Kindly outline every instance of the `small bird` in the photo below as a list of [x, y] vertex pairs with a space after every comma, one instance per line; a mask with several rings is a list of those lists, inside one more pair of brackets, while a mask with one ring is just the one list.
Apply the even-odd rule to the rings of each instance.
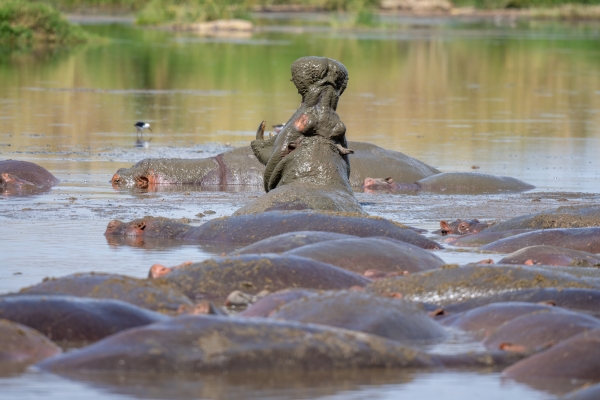
[[140, 121], [139, 121], [134, 124], [137, 131], [138, 137], [139, 139], [140, 132], [143, 136], [143, 133], [144, 129], [148, 129], [151, 131], [150, 125], [151, 124]]

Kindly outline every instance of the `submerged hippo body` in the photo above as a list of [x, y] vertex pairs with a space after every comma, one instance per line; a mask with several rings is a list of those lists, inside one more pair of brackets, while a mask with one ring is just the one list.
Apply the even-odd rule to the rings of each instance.
[[596, 205], [581, 205], [579, 206], [564, 206], [553, 210], [549, 210], [517, 217], [504, 222], [498, 223], [488, 229], [489, 232], [498, 231], [496, 232], [518, 229], [527, 229], [531, 230], [561, 228], [578, 228], [600, 226], [600, 206]]
[[490, 175], [486, 174], [466, 172], [452, 172], [432, 175], [419, 180], [414, 183], [396, 183], [390, 178], [383, 179], [377, 178], [366, 178], [363, 184], [364, 190], [411, 191], [419, 191], [431, 193], [450, 194], [475, 194], [498, 193], [512, 193], [526, 191], [536, 187], [512, 177]]
[[169, 317], [152, 311], [140, 308], [131, 304], [116, 300], [81, 298], [64, 296], [32, 295], [15, 295], [0, 298], [0, 317], [15, 322], [28, 326], [46, 335], [52, 340], [69, 346], [85, 344], [99, 340], [107, 336], [119, 331], [156, 322], [163, 321]]
[[144, 159], [130, 168], [120, 168], [111, 179], [113, 186], [135, 186], [145, 188], [168, 184], [191, 184], [203, 186], [244, 185], [261, 186], [264, 167], [254, 156], [251, 147], [247, 146], [222, 153], [213, 157], [198, 159]]
[[24, 325], [4, 319], [0, 319], [0, 371], [4, 372], [7, 371], [24, 369], [27, 365], [32, 364], [51, 356], [61, 353], [62, 349], [41, 333]]
[[443, 308], [449, 314], [462, 312], [475, 309], [489, 304], [505, 302], [520, 302], [550, 304], [570, 310], [587, 313], [600, 318], [600, 290], [596, 289], [572, 288], [534, 288], [532, 289], [524, 289], [506, 292], [467, 300], [449, 305]]
[[0, 194], [7, 195], [32, 194], [39, 193], [46, 191], [56, 184], [60, 182], [57, 178], [44, 168], [36, 164], [30, 162], [14, 160], [2, 160], [0, 163]]
[[570, 380], [575, 379], [596, 382], [600, 380], [600, 339], [600, 328], [575, 335], [559, 343], [547, 350], [526, 358], [505, 369], [501, 375], [523, 382], [527, 382], [533, 379], [549, 378]]
[[529, 246], [542, 245], [547, 245], [560, 247], [592, 253], [600, 253], [600, 227], [590, 227], [588, 228], [560, 228], [539, 230], [528, 232], [513, 236], [490, 243], [481, 247], [481, 250], [505, 253], [511, 253]]
[[383, 236], [409, 243], [425, 249], [438, 249], [442, 247], [438, 244], [401, 225], [382, 218], [355, 216], [331, 213], [272, 211], [258, 214], [235, 216], [211, 220], [200, 226], [195, 227], [164, 218], [146, 217], [126, 223], [116, 220], [111, 221], [108, 225], [105, 235], [118, 235], [169, 238], [190, 242], [216, 242], [246, 244], [251, 244], [264, 239], [281, 234], [300, 231], [315, 231], [339, 233], [361, 237]]
[[365, 290], [383, 295], [398, 293], [406, 299], [436, 304], [444, 306], [464, 300], [512, 291], [516, 289], [541, 288], [547, 287], [560, 288], [578, 287], [583, 288], [596, 288], [596, 282], [559, 272], [543, 270], [535, 267], [485, 266], [470, 265], [462, 267], [451, 267], [421, 272], [400, 277], [384, 279], [372, 282]]
[[429, 317], [421, 306], [411, 302], [400, 299], [386, 298], [363, 292], [355, 291], [340, 291], [320, 294], [293, 301], [283, 306], [271, 314], [271, 318], [325, 325], [360, 331], [403, 342], [423, 342], [441, 339], [445, 337], [446, 333], [443, 327]]
[[189, 297], [197, 301], [205, 299], [223, 303], [228, 294], [236, 290], [254, 295], [264, 290], [275, 291], [290, 288], [300, 288], [326, 290], [339, 289], [345, 289], [354, 286], [364, 286], [371, 281], [361, 276], [334, 266], [302, 257], [277, 255], [272, 254], [256, 255], [249, 254], [232, 257], [222, 257], [180, 267], [165, 274], [155, 280], [158, 284], [165, 283], [178, 287]]
[[509, 264], [532, 265], [538, 264], [556, 266], [600, 266], [600, 256], [587, 252], [569, 249], [562, 247], [542, 245], [525, 247], [510, 254], [498, 261], [498, 264]]
[[515, 236], [522, 233], [531, 232], [531, 230], [525, 229], [518, 229], [506, 231], [491, 231], [487, 228], [485, 231], [477, 233], [460, 236], [449, 237], [443, 241], [453, 246], [462, 247], [479, 247], [508, 237]]
[[283, 254], [295, 255], [309, 258], [334, 265], [347, 270], [362, 274], [371, 269], [386, 272], [404, 273], [408, 272], [412, 273], [440, 267], [446, 263], [434, 254], [419, 247], [389, 238], [372, 237], [370, 238], [356, 238], [327, 241], [303, 246], [289, 251]]
[[482, 342], [488, 349], [511, 349], [524, 352], [538, 351], [552, 346], [559, 342], [579, 333], [586, 331], [600, 328], [600, 320], [587, 314], [578, 313], [554, 307], [553, 309], [537, 311], [511, 319], [500, 326]]
[[395, 367], [421, 367], [435, 365], [432, 357], [376, 336], [328, 327], [257, 318], [239, 318], [208, 316], [175, 317], [169, 321], [118, 333], [92, 345], [38, 364], [41, 369], [57, 372], [64, 371], [168, 372], [193, 373], [226, 371], [285, 370], [345, 369]]
[[440, 320], [440, 323], [445, 326], [467, 331], [480, 340], [488, 336], [504, 323], [517, 317], [530, 314], [542, 310], [550, 310], [553, 306], [541, 304], [521, 302], [496, 302], [459, 313], [450, 316]]
[[60, 294], [81, 297], [88, 297], [100, 299], [114, 299], [133, 304], [146, 309], [168, 313], [175, 313], [182, 305], [193, 306], [191, 300], [182, 293], [178, 288], [164, 284], [160, 285], [151, 280], [134, 278], [120, 275], [97, 273], [80, 273], [57, 278], [46, 279], [41, 283], [21, 290], [20, 293], [31, 294], [56, 295]]
[[278, 254], [300, 247], [311, 244], [332, 240], [356, 238], [356, 236], [330, 232], [314, 231], [301, 231], [297, 232], [291, 232], [278, 235], [264, 239], [230, 253], [229, 255], [250, 254], [274, 253]]

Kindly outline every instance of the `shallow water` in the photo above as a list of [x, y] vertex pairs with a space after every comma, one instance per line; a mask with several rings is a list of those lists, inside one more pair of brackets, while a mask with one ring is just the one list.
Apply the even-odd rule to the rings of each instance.
[[[142, 243], [110, 242], [102, 234], [110, 219], [130, 220], [147, 214], [189, 219], [193, 224], [229, 214], [261, 193], [260, 188], [228, 188], [224, 191], [178, 186], [154, 193], [124, 189], [114, 190], [108, 182], [114, 171], [148, 157], [206, 157], [249, 142], [262, 118], [270, 125], [287, 121], [300, 100], [288, 78], [290, 62], [303, 55], [322, 55], [341, 60], [350, 72], [350, 83], [337, 108], [350, 140], [366, 141], [408, 154], [444, 171], [472, 171], [517, 177], [538, 187], [529, 193], [510, 195], [454, 196], [356, 193], [367, 212], [433, 231], [441, 219], [472, 218], [499, 220], [565, 205], [598, 203], [600, 191], [600, 63], [600, 30], [596, 26], [529, 23], [500, 26], [483, 21], [436, 19], [401, 19], [394, 30], [336, 31], [314, 25], [314, 19], [296, 17], [296, 27], [281, 25], [277, 14], [252, 36], [229, 38], [204, 38], [188, 34], [136, 29], [126, 24], [84, 25], [90, 31], [115, 38], [111, 44], [56, 51], [0, 51], [0, 157], [35, 161], [62, 179], [60, 184], [47, 193], [28, 197], [0, 196], [0, 253], [0, 293], [15, 291], [48, 277], [88, 271], [114, 272], [143, 278], [153, 263], [175, 265], [188, 260], [198, 261], [233, 250], [222, 247], [146, 241]], [[257, 383], [220, 377], [205, 381], [160, 381], [89, 378], [66, 379], [33, 371], [0, 379], [0, 398], [103, 398], [318, 398], [433, 398], [546, 399], [564, 391], [568, 385], [546, 391], [499, 378], [498, 372], [467, 371], [369, 372], [327, 379], [287, 377], [287, 387], [265, 379]], [[437, 254], [449, 263], [463, 263], [504, 256], [448, 247]], [[144, 133], [145, 147], [135, 147], [136, 133], [133, 124], [140, 119], [151, 123], [153, 131]], [[309, 19], [313, 27], [298, 28]]]

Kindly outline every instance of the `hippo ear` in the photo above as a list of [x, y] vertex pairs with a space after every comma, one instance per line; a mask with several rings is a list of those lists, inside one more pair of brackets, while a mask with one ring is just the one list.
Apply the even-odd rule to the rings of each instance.
[[444, 235], [446, 235], [451, 232], [451, 228], [447, 222], [448, 221], [443, 220], [441, 221], [440, 222], [441, 234]]
[[144, 230], [146, 226], [146, 224], [144, 220], [143, 220], [135, 223], [135, 228], [140, 230]]
[[391, 177], [387, 177], [383, 180], [386, 182], [390, 184], [393, 183], [393, 178]]

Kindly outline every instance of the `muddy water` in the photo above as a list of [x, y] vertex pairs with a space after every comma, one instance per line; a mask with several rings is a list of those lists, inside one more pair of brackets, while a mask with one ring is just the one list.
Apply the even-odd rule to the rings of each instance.
[[[93, 270], [144, 277], [153, 263], [172, 265], [188, 260], [198, 261], [232, 250], [212, 245], [182, 245], [178, 243], [108, 241], [102, 234], [109, 220], [154, 215], [187, 219], [193, 224], [228, 214], [261, 194], [260, 188], [199, 188], [176, 186], [153, 192], [112, 188], [108, 182], [114, 171], [147, 157], [206, 157], [249, 142], [262, 118], [270, 125], [286, 121], [300, 100], [288, 78], [290, 62], [304, 55], [322, 55], [341, 60], [350, 72], [350, 83], [337, 111], [347, 127], [349, 140], [367, 141], [411, 155], [444, 171], [472, 171], [513, 176], [538, 186], [525, 194], [472, 196], [408, 195], [355, 193], [367, 212], [434, 231], [440, 219], [473, 218], [499, 220], [565, 205], [598, 204], [600, 193], [600, 66], [599, 29], [593, 25], [575, 25], [516, 23], [495, 25], [484, 21], [401, 20], [393, 30], [339, 32], [319, 27], [291, 28], [271, 18], [255, 33], [245, 37], [207, 38], [186, 34], [136, 29], [126, 24], [86, 24], [86, 29], [113, 38], [112, 43], [69, 50], [0, 52], [0, 157], [37, 162], [53, 172], [62, 182], [48, 193], [27, 197], [0, 196], [0, 293], [12, 292], [48, 277]], [[162, 378], [110, 376], [60, 377], [32, 371], [0, 378], [0, 398], [99, 398], [105, 399], [138, 398], [395, 398], [402, 394], [412, 398], [485, 398], [549, 399], [572, 388], [568, 385], [532, 387], [500, 379], [497, 371], [438, 371], [338, 373], [328, 376], [242, 377], [210, 377], [199, 381], [176, 377]], [[449, 263], [463, 263], [502, 256], [449, 247], [437, 254]], [[145, 133], [136, 147], [135, 121], [151, 122], [153, 131]]]

